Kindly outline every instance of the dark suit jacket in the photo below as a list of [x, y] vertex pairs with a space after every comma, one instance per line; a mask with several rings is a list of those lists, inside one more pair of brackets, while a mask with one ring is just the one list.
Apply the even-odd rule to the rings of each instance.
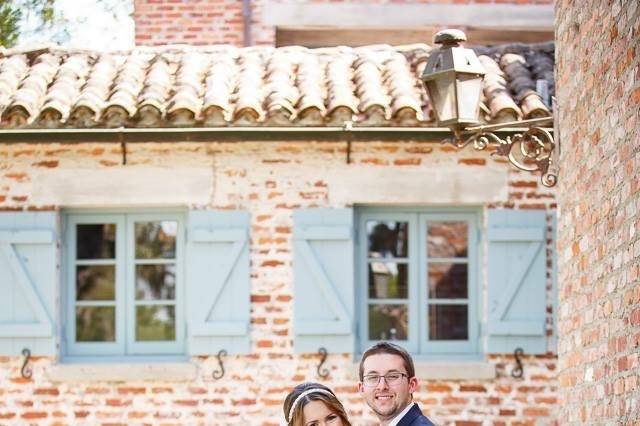
[[427, 417], [423, 415], [420, 409], [416, 403], [412, 407], [399, 422], [397, 426], [435, 426]]

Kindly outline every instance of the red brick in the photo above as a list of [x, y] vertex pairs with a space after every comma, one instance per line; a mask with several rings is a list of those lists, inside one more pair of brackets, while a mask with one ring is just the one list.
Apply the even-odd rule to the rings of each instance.
[[34, 395], [41, 395], [58, 396], [60, 391], [56, 388], [37, 388], [35, 389], [34, 390]]
[[34, 167], [38, 167], [53, 168], [58, 167], [59, 163], [57, 160], [51, 160], [49, 161], [41, 161], [33, 164]]
[[26, 412], [21, 415], [21, 418], [29, 420], [41, 419], [49, 417], [47, 412], [39, 411], [32, 411], [30, 412]]
[[459, 164], [477, 166], [482, 166], [486, 165], [486, 160], [481, 158], [474, 158], [472, 159], [459, 159], [458, 162]]
[[271, 300], [271, 296], [269, 295], [251, 295], [251, 302], [254, 303], [267, 303]]
[[146, 388], [142, 387], [120, 387], [116, 390], [121, 394], [133, 394], [135, 395], [142, 394], [146, 393]]

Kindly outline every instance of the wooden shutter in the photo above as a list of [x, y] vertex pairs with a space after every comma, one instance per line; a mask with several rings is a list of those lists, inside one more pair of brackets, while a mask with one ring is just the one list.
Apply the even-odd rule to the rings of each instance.
[[317, 352], [321, 346], [334, 353], [353, 353], [355, 340], [354, 329], [354, 258], [353, 235], [353, 209], [307, 209], [293, 211], [294, 229], [293, 234], [294, 244], [294, 347], [296, 352]]
[[519, 346], [528, 354], [546, 353], [545, 317], [546, 313], [546, 211], [488, 210], [488, 308], [489, 312], [488, 333], [488, 352], [493, 353], [511, 353]]
[[56, 243], [57, 217], [55, 212], [2, 212], [0, 218], [0, 355], [19, 355], [23, 348], [29, 348], [33, 355], [55, 355], [56, 345], [54, 319], [55, 306], [58, 289], [58, 277]]
[[250, 219], [247, 211], [191, 211], [189, 215], [187, 236], [186, 271], [188, 352], [193, 355], [215, 354], [223, 348], [230, 354], [241, 354], [250, 352], [249, 327], [250, 299], [249, 249], [248, 242]]

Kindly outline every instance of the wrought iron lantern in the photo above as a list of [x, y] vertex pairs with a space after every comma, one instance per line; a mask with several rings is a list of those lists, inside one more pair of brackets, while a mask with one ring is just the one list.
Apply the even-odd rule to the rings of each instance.
[[461, 30], [446, 30], [438, 33], [435, 37], [434, 42], [443, 46], [431, 54], [423, 74], [422, 79], [432, 102], [440, 125], [456, 128], [464, 128], [472, 124], [478, 124], [478, 116], [483, 78], [485, 74], [484, 69], [473, 50], [462, 47], [460, 43], [466, 41], [466, 35]]
[[[472, 144], [476, 150], [483, 150], [490, 147], [494, 150], [492, 154], [504, 156], [519, 169], [531, 172], [540, 172], [543, 185], [551, 187], [557, 183], [557, 173], [552, 168], [552, 155], [556, 145], [550, 131], [542, 125], [553, 121], [550, 117], [546, 118], [517, 121], [492, 125], [479, 125], [478, 115], [483, 87], [484, 69], [474, 51], [463, 47], [461, 43], [466, 41], [466, 35], [460, 30], [449, 29], [438, 32], [433, 42], [442, 46], [438, 49], [433, 51], [429, 57], [421, 78], [436, 114], [438, 125], [451, 128], [454, 138], [446, 141], [460, 148]], [[502, 138], [491, 131], [508, 128], [522, 128], [524, 125], [527, 129]]]

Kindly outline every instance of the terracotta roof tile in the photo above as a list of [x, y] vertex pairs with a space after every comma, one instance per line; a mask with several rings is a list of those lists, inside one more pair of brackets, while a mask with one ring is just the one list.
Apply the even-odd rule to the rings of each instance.
[[[3, 50], [0, 54], [0, 111], [3, 127], [67, 127], [76, 128], [101, 127], [254, 126], [308, 126], [341, 125], [348, 119], [361, 126], [434, 126], [433, 114], [419, 78], [431, 50], [426, 44], [404, 46], [381, 45], [353, 48], [343, 46], [323, 49], [213, 46], [200, 47], [174, 46], [135, 49], [131, 51], [105, 53], [48, 47], [35, 50]], [[553, 96], [553, 43], [534, 45], [515, 45], [475, 48], [487, 72], [483, 93], [482, 120], [494, 122], [550, 115], [543, 93], [536, 92], [542, 87]]]

